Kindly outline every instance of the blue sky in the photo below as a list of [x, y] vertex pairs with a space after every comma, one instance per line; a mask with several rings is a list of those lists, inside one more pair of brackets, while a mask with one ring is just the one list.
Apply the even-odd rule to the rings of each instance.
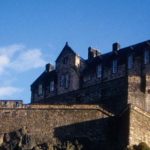
[[111, 50], [112, 43], [116, 42], [116, 41], [120, 43], [122, 47], [134, 44], [150, 39], [150, 0], [110, 0], [0, 0], [0, 84], [0, 99], [22, 99], [26, 103], [30, 103], [30, 84], [44, 71], [46, 62], [54, 64], [58, 55], [64, 46], [65, 42], [68, 41], [70, 46], [83, 58], [87, 58], [87, 50], [89, 46], [100, 49], [99, 50], [103, 53], [107, 52]]

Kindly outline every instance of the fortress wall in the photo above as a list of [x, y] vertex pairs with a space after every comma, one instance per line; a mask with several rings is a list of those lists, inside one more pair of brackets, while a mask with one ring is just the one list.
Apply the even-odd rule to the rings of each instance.
[[0, 108], [0, 121], [1, 119], [0, 128], [0, 133], [6, 133], [14, 131], [24, 127], [27, 127], [28, 134], [35, 138], [36, 143], [46, 142], [55, 143], [56, 138], [62, 141], [69, 139], [81, 139], [85, 142], [89, 143], [90, 141], [95, 147], [97, 143], [99, 148], [101, 147], [109, 145], [110, 147], [113, 143], [114, 135], [114, 120], [112, 114], [102, 109], [97, 105], [74, 105], [70, 106], [64, 105], [30, 105], [23, 108]]
[[126, 77], [122, 77], [109, 81], [104, 81], [98, 84], [87, 87], [67, 93], [62, 94], [54, 97], [48, 98], [44, 100], [39, 101], [39, 103], [60, 104], [99, 104], [105, 108], [113, 113], [120, 113], [120, 111], [122, 111], [127, 104], [127, 91], [128, 93], [127, 84], [127, 79]]
[[129, 143], [130, 145], [139, 144], [141, 142], [146, 142], [150, 147], [150, 114], [140, 109], [135, 106], [131, 106], [130, 111], [130, 117], [129, 134]]

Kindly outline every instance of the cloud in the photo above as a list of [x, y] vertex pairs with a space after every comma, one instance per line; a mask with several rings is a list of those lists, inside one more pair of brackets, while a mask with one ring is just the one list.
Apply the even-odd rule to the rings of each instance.
[[9, 70], [10, 69], [14, 70], [18, 72], [22, 72], [37, 68], [42, 67], [46, 64], [46, 62], [43, 57], [42, 51], [41, 50], [36, 48], [32, 49], [29, 49], [25, 47], [27, 46], [20, 44], [15, 44], [13, 45], [12, 45], [4, 47], [0, 47], [0, 74], [4, 73], [4, 72]]
[[[11, 45], [0, 47], [0, 92], [0, 98], [3, 99], [11, 99], [12, 97], [16, 99], [18, 99], [18, 97], [22, 97], [24, 93], [23, 94], [24, 88], [30, 83], [26, 83], [26, 80], [30, 80], [28, 78], [30, 73], [33, 69], [37, 69], [44, 66], [46, 63], [45, 58], [43, 55], [42, 50], [37, 48], [33, 48], [31, 49], [22, 44], [15, 44]], [[23, 81], [22, 83], [22, 79], [24, 79]]]
[[36, 68], [43, 67], [46, 63], [46, 62], [42, 57], [42, 52], [38, 49], [30, 49], [32, 50], [28, 50], [21, 53], [20, 54], [17, 58], [17, 59], [11, 62], [10, 66], [11, 68], [16, 70], [17, 71], [25, 71]]
[[22, 92], [22, 89], [20, 89], [15, 87], [9, 86], [5, 86], [7, 87], [0, 87], [0, 97], [8, 97], [18, 93]]
[[0, 55], [0, 73], [1, 75], [4, 71], [6, 67], [9, 63], [10, 62], [9, 58], [5, 55]]
[[26, 47], [22, 44], [12, 44], [14, 45], [9, 45], [4, 47], [0, 47], [0, 55], [5, 55], [9, 57], [9, 58], [13, 56], [15, 55], [13, 54], [17, 54], [15, 53], [20, 52], [24, 50], [25, 48]]

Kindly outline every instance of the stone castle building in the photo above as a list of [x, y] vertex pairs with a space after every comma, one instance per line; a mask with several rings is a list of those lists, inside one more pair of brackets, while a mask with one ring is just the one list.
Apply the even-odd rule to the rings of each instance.
[[88, 59], [84, 59], [79, 56], [66, 42], [66, 44], [60, 54], [57, 58], [55, 68], [51, 64], [47, 64], [44, 72], [35, 80], [31, 86], [32, 96], [31, 103], [38, 103], [61, 104], [99, 104], [111, 111], [118, 113], [129, 104], [133, 104], [146, 111], [150, 111], [150, 41], [147, 41], [140, 43], [123, 48], [120, 47], [119, 43], [114, 43], [112, 47], [112, 51], [105, 54], [103, 54], [96, 49], [89, 47], [88, 50]]
[[0, 117], [1, 121], [0, 126], [0, 147], [14, 147], [14, 150], [19, 144], [24, 149], [32, 150], [37, 148], [41, 145], [45, 145], [51, 150], [66, 150], [72, 146], [78, 150], [126, 150], [127, 146], [138, 144], [141, 142], [146, 142], [150, 147], [150, 40], [123, 48], [122, 49], [118, 43], [114, 43], [112, 47], [112, 51], [105, 54], [100, 53], [98, 50], [89, 47], [88, 52], [88, 59], [84, 59], [77, 55], [73, 49], [67, 43], [56, 60], [56, 64], [54, 68], [51, 64], [47, 64], [45, 70], [31, 85], [31, 104], [27, 105], [23, 104], [21, 100], [15, 101], [0, 101]]

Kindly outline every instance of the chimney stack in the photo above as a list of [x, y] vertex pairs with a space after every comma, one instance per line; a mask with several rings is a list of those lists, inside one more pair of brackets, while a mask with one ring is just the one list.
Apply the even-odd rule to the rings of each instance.
[[54, 70], [54, 66], [49, 63], [48, 64], [47, 63], [45, 67], [46, 71], [46, 72], [50, 72], [50, 71]]
[[117, 52], [121, 47], [119, 43], [117, 42], [115, 43], [113, 43], [112, 48], [112, 50], [113, 52]]
[[90, 60], [97, 56], [99, 56], [101, 53], [96, 49], [89, 47], [88, 50], [88, 60]]

